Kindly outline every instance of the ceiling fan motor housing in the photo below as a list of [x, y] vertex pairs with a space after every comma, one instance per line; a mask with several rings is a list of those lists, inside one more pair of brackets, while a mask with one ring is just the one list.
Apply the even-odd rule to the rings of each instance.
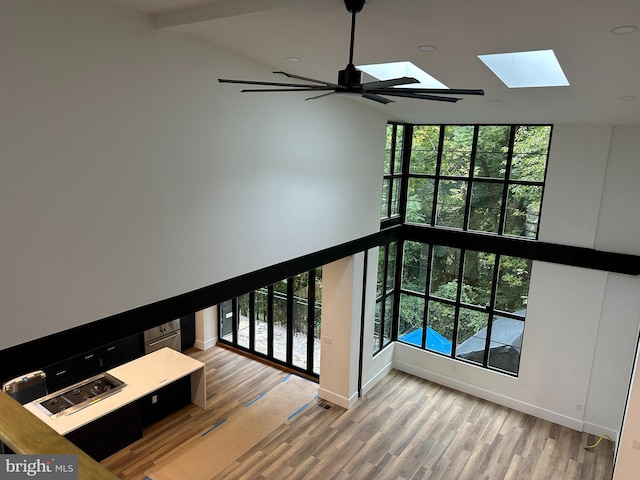
[[357, 86], [361, 84], [362, 80], [362, 72], [356, 69], [354, 65], [350, 63], [345, 69], [338, 72], [338, 85], [346, 87]]
[[345, 5], [348, 12], [351, 13], [357, 13], [361, 11], [365, 3], [365, 0], [344, 0]]

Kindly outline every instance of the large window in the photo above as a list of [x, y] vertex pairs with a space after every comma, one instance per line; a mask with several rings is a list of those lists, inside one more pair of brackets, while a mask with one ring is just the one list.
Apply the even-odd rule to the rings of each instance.
[[310, 375], [318, 376], [320, 371], [320, 357], [322, 269], [317, 268], [248, 293], [219, 304], [219, 321], [220, 341]]
[[396, 253], [397, 249], [396, 241], [379, 247], [376, 303], [374, 325], [373, 349], [374, 355], [391, 342], [395, 292]]
[[382, 213], [388, 218], [403, 211], [403, 206], [398, 204], [398, 199], [403, 198], [400, 189], [403, 177], [400, 171], [403, 163], [408, 161], [405, 222], [446, 228], [531, 238], [537, 238], [537, 234], [551, 131], [549, 125], [399, 125], [389, 124], [387, 130], [387, 142]]
[[403, 152], [403, 140], [404, 126], [400, 125], [390, 124], [387, 129], [384, 170], [384, 174], [382, 194], [382, 199], [381, 218], [391, 218], [399, 216], [399, 197], [402, 174]]
[[[540, 214], [551, 134], [551, 125], [402, 125], [388, 124], [384, 184], [382, 200], [382, 226], [388, 226], [395, 215], [399, 222], [412, 225], [410, 240], [402, 234], [395, 253], [389, 251], [393, 244], [381, 248], [376, 317], [376, 332], [389, 327], [392, 339], [442, 355], [513, 375], [518, 375], [531, 267], [531, 260], [504, 250], [504, 237], [518, 238], [528, 242], [537, 240]], [[398, 259], [399, 283], [380, 284], [388, 278], [389, 258]], [[442, 238], [442, 232], [447, 232], [445, 246], [431, 238]], [[376, 336], [377, 346], [382, 349], [384, 336]], [[477, 243], [483, 245], [484, 251], [478, 249]]]
[[531, 265], [531, 260], [409, 241], [405, 241], [403, 246], [402, 277], [399, 293], [400, 301], [398, 325], [398, 340], [433, 352], [511, 374], [518, 374]]

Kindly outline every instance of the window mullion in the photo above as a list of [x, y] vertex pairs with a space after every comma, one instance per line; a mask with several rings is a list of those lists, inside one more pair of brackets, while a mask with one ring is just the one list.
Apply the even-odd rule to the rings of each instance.
[[467, 180], [467, 189], [465, 201], [465, 209], [463, 221], [463, 230], [467, 231], [468, 229], [472, 196], [474, 171], [475, 167], [475, 159], [476, 155], [479, 131], [479, 126], [475, 124], [474, 130], [469, 170]]
[[460, 249], [459, 269], [458, 274], [458, 282], [456, 294], [454, 321], [454, 327], [452, 335], [452, 342], [451, 357], [455, 358], [457, 342], [457, 338], [459, 323], [461, 296], [465, 259], [466, 249]]
[[499, 226], [498, 227], [498, 235], [503, 235], [506, 221], [506, 215], [510, 177], [512, 162], [515, 140], [515, 133], [517, 128], [516, 124], [511, 126], [507, 158], [505, 170], [505, 178], [503, 186], [502, 203]]

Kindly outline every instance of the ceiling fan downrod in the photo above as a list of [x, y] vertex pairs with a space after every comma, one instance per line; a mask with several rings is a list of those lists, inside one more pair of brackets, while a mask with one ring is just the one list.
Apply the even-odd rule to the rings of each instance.
[[362, 73], [356, 69], [353, 63], [353, 58], [355, 35], [356, 14], [361, 11], [365, 3], [365, 0], [344, 0], [345, 6], [348, 12], [351, 13], [351, 27], [350, 40], [349, 59], [348, 64], [345, 69], [338, 72], [338, 85], [348, 87], [361, 84], [362, 80]]

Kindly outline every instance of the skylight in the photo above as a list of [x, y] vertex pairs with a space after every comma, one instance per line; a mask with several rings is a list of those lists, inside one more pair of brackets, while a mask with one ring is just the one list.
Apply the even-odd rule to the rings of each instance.
[[561, 86], [567, 86], [569, 83], [552, 49], [536, 51], [482, 55], [477, 56], [508, 88], [546, 87]]
[[357, 69], [366, 73], [379, 80], [387, 80], [402, 77], [411, 77], [415, 78], [420, 82], [396, 87], [397, 88], [438, 88], [447, 89], [448, 87], [410, 62], [406, 61], [396, 62], [380, 64], [374, 64], [357, 66]]

